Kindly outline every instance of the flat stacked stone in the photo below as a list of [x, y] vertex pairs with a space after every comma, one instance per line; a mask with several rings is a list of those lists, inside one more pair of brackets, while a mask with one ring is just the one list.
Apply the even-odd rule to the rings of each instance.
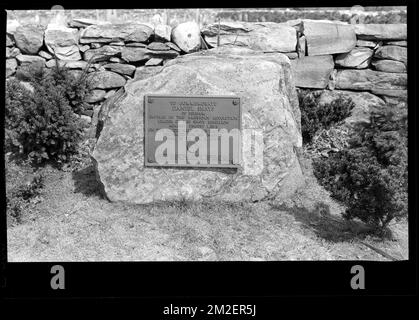
[[41, 26], [35, 25], [27, 25], [25, 26], [21, 26], [17, 27], [13, 34], [14, 39], [16, 46], [20, 49], [22, 53], [27, 54], [37, 54], [43, 44], [44, 36], [44, 30]]
[[[297, 38], [296, 31], [293, 27], [273, 22], [256, 23], [236, 22], [223, 22], [219, 24], [217, 23], [211, 24], [202, 30], [205, 40], [210, 47], [217, 47], [218, 43], [218, 32], [220, 36], [219, 39], [220, 45], [231, 45], [240, 46], [260, 51], [269, 52], [296, 52]], [[220, 27], [220, 33], [218, 30]]]
[[298, 58], [300, 59], [291, 60], [293, 75], [296, 87], [309, 88], [325, 89], [328, 86], [330, 77], [334, 69], [334, 63], [332, 55], [325, 55], [321, 56], [309, 56]]
[[54, 24], [50, 24], [45, 31], [45, 44], [49, 51], [51, 53], [59, 59], [62, 60], [80, 60], [81, 58], [78, 43], [78, 37], [79, 37], [77, 29], [65, 27], [65, 26]]
[[92, 25], [85, 28], [82, 32], [80, 38], [80, 43], [108, 43], [117, 41], [132, 42], [147, 42], [154, 32], [150, 26], [144, 24], [132, 23], [122, 23], [120, 24], [114, 24]]
[[312, 56], [350, 52], [351, 50], [355, 48], [357, 40], [355, 33], [351, 25], [336, 23], [311, 21], [309, 20], [303, 20], [304, 28], [304, 34], [306, 38], [307, 46], [307, 55]]

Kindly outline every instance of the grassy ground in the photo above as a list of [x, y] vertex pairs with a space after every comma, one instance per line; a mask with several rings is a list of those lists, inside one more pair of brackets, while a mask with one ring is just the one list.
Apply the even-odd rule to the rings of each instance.
[[[339, 211], [343, 209], [330, 200], [326, 192], [316, 184], [313, 177], [309, 175], [307, 186], [298, 192], [294, 198], [286, 203], [246, 203], [235, 205], [216, 203], [194, 203], [176, 202], [153, 205], [129, 205], [107, 202], [100, 194], [92, 166], [88, 163], [77, 171], [62, 171], [49, 167], [43, 169], [45, 185], [37, 199], [26, 206], [19, 224], [8, 215], [8, 261], [77, 261], [204, 260], [390, 260], [361, 243], [362, 241], [382, 250], [398, 259], [408, 259], [408, 245], [407, 222], [403, 221], [390, 226], [395, 239], [382, 241], [365, 235], [365, 226], [357, 223], [348, 223], [340, 219]], [[25, 171], [9, 162], [6, 178], [9, 186], [13, 181], [24, 179]]]

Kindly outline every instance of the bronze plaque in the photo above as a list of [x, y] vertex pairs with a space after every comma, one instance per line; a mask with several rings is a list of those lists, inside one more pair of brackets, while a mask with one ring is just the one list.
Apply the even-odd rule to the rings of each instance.
[[145, 166], [154, 166], [195, 167], [224, 167], [237, 168], [240, 162], [241, 146], [241, 109], [240, 98], [235, 96], [183, 96], [161, 95], [145, 95], [145, 113], [144, 122], [145, 134]]

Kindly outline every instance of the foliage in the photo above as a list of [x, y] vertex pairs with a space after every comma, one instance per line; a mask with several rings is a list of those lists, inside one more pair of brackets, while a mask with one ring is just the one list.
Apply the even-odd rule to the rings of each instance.
[[17, 185], [7, 189], [6, 195], [7, 213], [19, 223], [21, 222], [22, 218], [22, 214], [30, 203], [30, 202], [40, 196], [42, 188], [44, 187], [44, 176], [40, 173], [36, 173], [29, 179], [23, 183], [21, 182]]
[[[245, 12], [240, 13], [232, 10], [220, 12], [216, 13], [216, 20], [219, 16], [223, 20], [231, 20], [235, 21], [239, 20], [243, 20], [245, 13], [247, 18], [245, 20], [249, 22], [261, 22], [268, 21], [282, 23], [290, 20], [299, 19], [328, 20], [336, 20], [350, 23], [351, 19], [355, 15], [339, 10], [291, 10], [286, 11], [260, 10], [254, 10], [250, 9]], [[406, 23], [407, 15], [405, 11], [397, 12], [379, 12], [378, 14], [370, 13], [366, 13], [363, 23], [369, 24], [371, 23], [375, 24]]]
[[349, 140], [354, 129], [354, 128], [346, 125], [343, 123], [334, 125], [328, 129], [321, 129], [317, 132], [315, 134], [310, 144], [304, 144], [304, 153], [309, 156], [310, 160], [319, 157], [327, 157], [330, 153], [334, 153], [346, 149], [349, 145]]
[[315, 159], [313, 163], [314, 173], [317, 178], [324, 187], [331, 192], [332, 196], [346, 205], [347, 209], [343, 217], [349, 219], [358, 218], [364, 222], [372, 225], [382, 231], [394, 219], [399, 219], [407, 215], [407, 124], [406, 119], [399, 119], [395, 117], [393, 111], [387, 107], [372, 112], [370, 125], [355, 133], [351, 140], [351, 146], [346, 149], [322, 158]]
[[5, 122], [6, 136], [5, 143], [6, 151], [12, 151], [39, 164], [51, 160], [59, 164], [69, 161], [71, 155], [75, 153], [83, 131], [82, 123], [75, 113], [82, 112], [84, 105], [84, 98], [91, 90], [84, 73], [80, 76], [76, 76], [60, 66], [50, 70], [42, 68], [29, 69], [27, 73], [32, 90], [26, 88], [16, 79], [8, 80], [6, 86], [6, 109]]
[[27, 80], [33, 84], [42, 84], [45, 86], [54, 85], [62, 89], [61, 93], [69, 102], [72, 107], [73, 112], [80, 114], [85, 109], [86, 105], [85, 99], [90, 93], [92, 89], [92, 86], [88, 77], [87, 76], [87, 71], [91, 65], [91, 60], [83, 71], [72, 71], [63, 66], [62, 65], [62, 61], [56, 59], [55, 67], [49, 70], [32, 64], [28, 66], [24, 72]]
[[328, 129], [334, 124], [338, 123], [349, 116], [354, 104], [351, 99], [342, 96], [328, 103], [320, 104], [320, 100], [321, 92], [317, 91], [303, 90], [298, 90], [298, 96], [301, 113], [301, 122], [303, 142], [306, 143], [310, 143], [316, 133], [321, 129]]

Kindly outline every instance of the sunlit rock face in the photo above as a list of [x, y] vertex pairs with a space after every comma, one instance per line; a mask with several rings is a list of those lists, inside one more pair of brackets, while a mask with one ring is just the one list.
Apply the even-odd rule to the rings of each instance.
[[[105, 109], [101, 111], [101, 117], [105, 121], [93, 153], [97, 175], [109, 200], [143, 204], [158, 201], [215, 199], [229, 202], [246, 201], [259, 201], [265, 199], [283, 199], [291, 196], [298, 187], [305, 183], [295, 149], [301, 146], [300, 112], [289, 60], [285, 55], [278, 53], [263, 54], [248, 49], [223, 47], [180, 57], [169, 62], [154, 72], [133, 79], [127, 82], [122, 92], [109, 102], [104, 103]], [[241, 161], [239, 169], [201, 168], [156, 168], [144, 166], [144, 97], [148, 94], [164, 94], [190, 96], [217, 95], [240, 97], [242, 110], [241, 115], [242, 129], [254, 129], [262, 134], [262, 153], [256, 158], [250, 153], [243, 150], [254, 150], [254, 140], [245, 138], [241, 139]]]

